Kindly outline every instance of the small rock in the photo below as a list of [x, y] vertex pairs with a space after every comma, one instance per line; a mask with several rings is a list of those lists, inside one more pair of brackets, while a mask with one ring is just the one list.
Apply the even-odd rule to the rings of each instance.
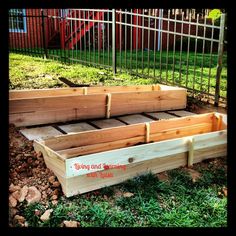
[[63, 222], [66, 228], [67, 227], [78, 227], [78, 222], [76, 221], [68, 221], [64, 220]]
[[48, 179], [48, 180], [52, 185], [55, 181], [55, 176], [50, 176]]
[[25, 218], [24, 217], [19, 215], [15, 215], [14, 220], [16, 220], [18, 223], [23, 224], [25, 222]]
[[36, 158], [40, 158], [42, 156], [42, 152], [40, 150], [39, 152], [34, 154], [36, 157]]
[[57, 181], [55, 181], [54, 183], [53, 181], [52, 187], [59, 187], [60, 185], [61, 184]]
[[53, 190], [52, 195], [59, 195], [59, 191], [60, 190], [57, 189]]
[[193, 169], [187, 169], [187, 171], [190, 175], [192, 179], [192, 182], [196, 182], [201, 176], [201, 174], [197, 171]]
[[31, 157], [33, 155], [31, 154], [25, 153], [24, 156], [27, 157]]
[[53, 200], [52, 203], [53, 205], [57, 205], [58, 201], [57, 200]]
[[14, 158], [18, 161], [21, 159], [22, 155], [20, 154], [19, 154]]
[[20, 190], [18, 190], [14, 192], [11, 194], [17, 201], [20, 197]]
[[16, 207], [17, 203], [17, 201], [11, 194], [9, 197], [9, 205], [12, 207]]
[[53, 200], [57, 200], [58, 198], [58, 196], [56, 195], [52, 195], [51, 199]]
[[50, 216], [53, 211], [53, 209], [50, 209], [46, 210], [40, 218], [43, 222], [44, 222], [48, 220], [49, 220]]
[[48, 188], [46, 191], [47, 194], [50, 195], [51, 195], [52, 191], [52, 189]]
[[26, 199], [28, 203], [29, 204], [37, 202], [39, 202], [41, 198], [41, 193], [37, 190], [38, 189], [34, 186], [28, 188], [28, 193], [26, 197]]
[[49, 186], [47, 183], [46, 185], [41, 187], [41, 188], [43, 191], [47, 189]]
[[131, 197], [135, 194], [128, 192], [127, 192], [122, 195], [125, 197]]
[[33, 168], [32, 170], [33, 174], [35, 174], [39, 173], [39, 170], [37, 168]]
[[9, 187], [9, 191], [12, 193], [16, 191], [21, 189], [21, 187], [20, 186], [16, 186], [13, 184], [12, 183]]
[[23, 202], [24, 201], [26, 196], [27, 196], [28, 192], [28, 186], [24, 185], [26, 186], [22, 186], [24, 187], [20, 190], [20, 195], [19, 199], [17, 199], [19, 202]]
[[163, 173], [158, 173], [157, 176], [159, 180], [164, 181], [168, 181], [168, 174], [167, 176], [166, 172], [161, 172]]
[[18, 209], [14, 208], [9, 208], [9, 214], [12, 218], [13, 217], [19, 212]]
[[39, 165], [40, 161], [39, 163], [39, 160], [37, 160], [34, 162], [35, 166]]
[[116, 189], [115, 192], [115, 196], [117, 197], [121, 197], [123, 194], [121, 191]]

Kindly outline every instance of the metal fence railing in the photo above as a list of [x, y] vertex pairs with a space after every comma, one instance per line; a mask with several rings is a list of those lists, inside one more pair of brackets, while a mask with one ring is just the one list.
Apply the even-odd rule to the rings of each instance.
[[206, 18], [209, 13], [209, 9], [112, 9], [26, 9], [11, 9], [9, 13], [9, 51], [41, 56], [69, 63], [79, 63], [111, 69], [115, 73], [129, 73], [136, 76], [155, 78], [156, 82], [184, 87], [195, 96], [203, 97], [213, 101], [217, 106], [220, 101], [226, 101], [227, 93], [227, 66], [226, 61], [227, 57], [226, 30], [226, 14], [222, 13], [218, 21]]

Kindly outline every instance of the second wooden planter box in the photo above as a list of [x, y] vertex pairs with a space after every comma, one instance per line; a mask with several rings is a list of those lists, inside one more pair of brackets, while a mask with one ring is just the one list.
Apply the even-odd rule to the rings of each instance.
[[199, 162], [205, 159], [215, 157], [226, 155], [227, 133], [227, 128], [226, 117], [218, 113], [210, 113], [206, 114], [196, 115], [168, 120], [162, 120], [112, 128], [81, 132], [74, 134], [66, 134], [43, 140], [34, 140], [34, 147], [37, 152], [42, 151], [46, 165], [55, 173], [62, 185], [63, 192], [68, 197], [119, 183], [133, 177], [150, 171], [156, 173], [186, 165], [190, 166], [194, 163]]

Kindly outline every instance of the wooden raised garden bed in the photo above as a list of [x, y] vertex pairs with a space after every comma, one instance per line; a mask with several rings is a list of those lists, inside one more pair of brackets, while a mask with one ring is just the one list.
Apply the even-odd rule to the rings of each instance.
[[226, 147], [227, 139], [226, 122], [219, 113], [214, 113], [204, 114], [166, 120], [153, 121], [148, 123], [141, 123], [132, 125], [81, 132], [74, 134], [61, 135], [43, 140], [34, 140], [34, 147], [37, 152], [42, 151], [46, 165], [55, 173], [62, 185], [63, 191], [67, 197], [101, 188], [119, 183], [137, 175], [145, 173], [149, 171], [156, 173], [186, 165], [190, 166], [194, 163], [199, 162], [205, 159], [222, 156], [226, 155]]
[[[141, 86], [121, 86], [53, 89], [10, 91], [9, 96], [9, 121], [19, 127], [24, 126], [40, 125], [41, 127], [27, 127], [21, 131], [25, 135], [31, 134], [36, 152], [42, 152], [46, 164], [55, 174], [61, 183], [64, 194], [68, 197], [119, 183], [135, 176], [149, 172], [157, 173], [187, 165], [190, 166], [205, 159], [227, 155], [227, 127], [226, 116], [218, 113], [210, 113], [198, 115], [194, 115], [185, 111], [172, 111], [186, 108], [186, 89], [178, 88], [162, 85], [143, 85]], [[46, 138], [37, 138], [39, 132], [48, 132]], [[76, 120], [78, 124], [60, 124], [64, 122], [71, 122]], [[179, 114], [188, 115], [185, 117], [175, 117]], [[42, 126], [53, 122], [54, 126]], [[81, 119], [86, 121], [78, 123]], [[49, 136], [51, 131], [53, 135]], [[62, 129], [65, 134], [61, 133]], [[71, 129], [75, 131], [71, 133]]]
[[12, 90], [9, 94], [9, 122], [13, 123], [17, 126], [27, 126], [70, 121], [75, 120], [82, 120], [96, 118], [108, 118], [119, 115], [128, 114], [133, 114], [143, 112], [161, 111], [175, 109], [181, 109], [186, 107], [186, 89], [162, 85], [141, 85], [137, 86], [121, 86], [99, 87], [70, 88], [25, 90]]

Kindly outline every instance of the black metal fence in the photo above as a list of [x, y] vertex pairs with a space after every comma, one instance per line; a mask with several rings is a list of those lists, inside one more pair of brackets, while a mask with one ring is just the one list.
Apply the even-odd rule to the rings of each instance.
[[16, 52], [40, 56], [69, 63], [80, 63], [92, 66], [97, 66], [109, 69], [116, 73], [129, 73], [135, 76], [156, 78], [156, 82], [184, 87], [195, 96], [199, 96], [212, 101], [218, 106], [219, 101], [225, 102], [227, 95], [227, 66], [226, 61], [227, 57], [225, 40], [226, 14], [222, 13], [220, 18], [215, 21], [206, 17], [209, 11], [208, 9], [116, 9], [111, 10], [106, 9], [12, 9], [9, 12], [9, 46], [10, 52]]

